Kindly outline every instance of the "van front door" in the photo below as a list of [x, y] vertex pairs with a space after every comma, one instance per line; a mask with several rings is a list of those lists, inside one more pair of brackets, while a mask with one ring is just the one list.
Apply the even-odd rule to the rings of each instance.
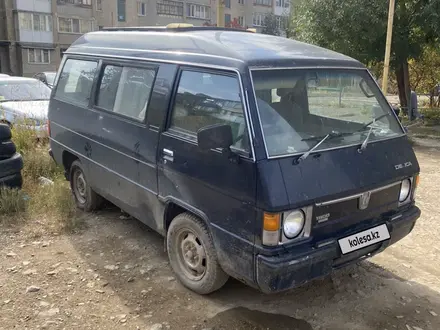
[[[237, 269], [244, 269], [250, 279], [253, 275], [253, 253], [256, 187], [256, 168], [249, 142], [247, 126], [243, 106], [241, 90], [237, 74], [203, 69], [184, 68], [180, 70], [178, 88], [168, 117], [168, 123], [160, 138], [158, 156], [158, 169], [159, 195], [167, 202], [174, 202], [193, 211], [209, 222], [208, 227], [212, 234], [217, 251], [223, 251], [219, 255], [219, 260], [223, 267], [232, 273]], [[231, 149], [240, 156], [240, 162], [232, 162], [220, 152], [212, 150], [205, 152], [198, 148], [196, 136], [199, 129], [216, 123], [229, 124], [233, 130], [234, 143]]]

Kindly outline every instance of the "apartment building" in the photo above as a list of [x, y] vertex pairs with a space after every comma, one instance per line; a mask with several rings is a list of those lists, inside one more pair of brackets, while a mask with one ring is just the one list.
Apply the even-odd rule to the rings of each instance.
[[161, 26], [176, 22], [189, 23], [197, 26], [217, 24], [217, 1], [222, 1], [223, 11], [223, 21], [226, 27], [255, 27], [259, 33], [263, 29], [265, 16], [271, 13], [275, 14], [279, 20], [279, 29], [283, 30], [282, 19], [290, 14], [290, 5], [289, 0], [0, 0], [0, 72], [15, 75], [31, 76], [41, 71], [53, 71], [57, 69], [61, 60], [63, 52], [82, 34], [109, 26]]

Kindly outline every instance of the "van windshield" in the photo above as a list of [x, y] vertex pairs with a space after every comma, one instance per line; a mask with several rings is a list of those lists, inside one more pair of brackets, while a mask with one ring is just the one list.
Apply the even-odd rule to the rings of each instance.
[[366, 70], [324, 69], [315, 70], [307, 69], [287, 69], [285, 70], [253, 70], [252, 75], [259, 114], [266, 146], [269, 157], [288, 155], [303, 153], [311, 149], [323, 138], [329, 134], [332, 138], [327, 139], [313, 150], [316, 151], [353, 145], [362, 144], [369, 133], [368, 142], [376, 141], [400, 136], [404, 133], [390, 106]]

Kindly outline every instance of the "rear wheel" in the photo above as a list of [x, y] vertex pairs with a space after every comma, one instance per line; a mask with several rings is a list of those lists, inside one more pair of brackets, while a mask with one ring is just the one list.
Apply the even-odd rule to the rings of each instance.
[[168, 254], [171, 266], [175, 274], [183, 285], [197, 293], [202, 294], [208, 294], [219, 289], [226, 283], [228, 276], [219, 265], [214, 245], [209, 232], [204, 222], [192, 214], [186, 213], [182, 213], [173, 220], [167, 233], [167, 246]]
[[70, 168], [70, 183], [73, 194], [78, 208], [79, 208], [87, 212], [93, 211], [99, 208], [102, 202], [102, 198], [97, 194], [93, 190], [90, 186], [84, 173], [82, 164], [79, 160], [75, 160], [72, 164]]

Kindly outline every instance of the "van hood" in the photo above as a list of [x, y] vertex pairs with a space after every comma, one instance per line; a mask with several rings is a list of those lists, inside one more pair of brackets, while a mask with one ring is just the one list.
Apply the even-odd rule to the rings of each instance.
[[277, 212], [340, 198], [396, 182], [419, 172], [420, 168], [416, 157], [407, 137], [403, 137], [370, 143], [362, 153], [358, 153], [359, 146], [349, 147], [312, 154], [303, 161], [297, 164], [293, 162], [299, 157], [291, 157], [266, 160], [258, 164], [259, 179], [257, 191], [258, 195], [257, 202], [258, 207], [264, 210]]
[[49, 100], [42, 101], [9, 101], [0, 103], [0, 110], [5, 112], [4, 116], [6, 117], [10, 116], [14, 116], [30, 118], [41, 120], [46, 120], [48, 115]]

